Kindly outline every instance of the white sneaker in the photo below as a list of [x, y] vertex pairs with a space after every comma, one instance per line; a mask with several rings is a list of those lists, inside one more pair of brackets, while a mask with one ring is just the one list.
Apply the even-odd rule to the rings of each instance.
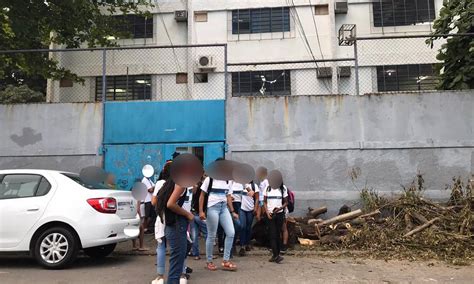
[[180, 279], [179, 284], [187, 284], [187, 280], [185, 276], [184, 278], [183, 275]]
[[164, 278], [162, 277], [158, 277], [152, 281], [151, 284], [164, 284], [165, 282], [164, 283]]

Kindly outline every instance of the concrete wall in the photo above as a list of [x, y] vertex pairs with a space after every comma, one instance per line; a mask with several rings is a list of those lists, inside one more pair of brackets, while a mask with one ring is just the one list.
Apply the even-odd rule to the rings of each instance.
[[[300, 213], [308, 206], [328, 205], [332, 214], [345, 202], [353, 203], [357, 200], [360, 188], [366, 185], [386, 194], [398, 193], [403, 185], [409, 184], [417, 173], [422, 173], [426, 182], [427, 194], [436, 198], [446, 197], [445, 184], [450, 183], [453, 176], [470, 177], [474, 170], [474, 92], [438, 92], [419, 94], [397, 94], [354, 96], [316, 96], [245, 98], [229, 98], [227, 102], [227, 141], [229, 150], [228, 157], [256, 166], [263, 165], [270, 169], [280, 169], [284, 175], [286, 183], [294, 190], [298, 201], [297, 209]], [[349, 174], [354, 169], [361, 172], [353, 185]]]
[[102, 106], [98, 104], [89, 104], [75, 103], [73, 104], [34, 104], [0, 105], [0, 169], [23, 168], [29, 168], [52, 169], [77, 172], [84, 167], [94, 165], [101, 166], [102, 158], [99, 154], [102, 136]]

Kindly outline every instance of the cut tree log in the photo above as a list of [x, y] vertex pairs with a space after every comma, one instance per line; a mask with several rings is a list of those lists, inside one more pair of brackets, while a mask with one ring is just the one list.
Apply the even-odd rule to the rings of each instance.
[[421, 231], [422, 231], [427, 228], [434, 224], [435, 222], [439, 220], [439, 218], [437, 217], [425, 223], [424, 224], [417, 227], [405, 234], [403, 237], [408, 237]]
[[318, 216], [327, 212], [327, 207], [321, 207], [319, 208], [313, 209], [311, 208], [307, 208], [312, 210], [309, 210], [308, 215], [313, 218], [317, 218]]
[[319, 226], [323, 226], [332, 224], [343, 221], [350, 220], [354, 219], [362, 215], [363, 213], [361, 209], [359, 209], [354, 211], [340, 215], [337, 216], [326, 220], [316, 225]]

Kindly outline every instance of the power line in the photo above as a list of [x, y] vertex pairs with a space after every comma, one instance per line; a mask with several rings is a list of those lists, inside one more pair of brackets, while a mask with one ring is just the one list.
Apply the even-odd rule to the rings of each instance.
[[[301, 30], [300, 35], [302, 35], [304, 42], [309, 50], [310, 54], [312, 58], [315, 62], [314, 62], [316, 66], [316, 78], [317, 76], [317, 71], [319, 67], [316, 61], [316, 58], [312, 50], [311, 46], [307, 37], [298, 12], [293, 0], [290, 0], [292, 4], [289, 3], [289, 0], [286, 1], [289, 6], [292, 6], [293, 9], [290, 9], [290, 11], [294, 9], [293, 18], [294, 16], [297, 25], [299, 25], [300, 29]], [[323, 84], [328, 92], [331, 93], [331, 89], [328, 85], [325, 79], [322, 79]], [[320, 48], [320, 52], [322, 53], [322, 51]], [[314, 17], [313, 15], [313, 19], [314, 21]]]

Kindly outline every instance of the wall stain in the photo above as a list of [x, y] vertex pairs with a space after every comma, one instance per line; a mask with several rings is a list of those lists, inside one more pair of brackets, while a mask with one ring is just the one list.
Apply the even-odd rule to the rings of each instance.
[[10, 136], [11, 140], [16, 144], [21, 147], [24, 147], [28, 145], [33, 145], [42, 140], [42, 134], [40, 133], [36, 133], [36, 131], [29, 127], [25, 127], [27, 128], [23, 128], [22, 133], [21, 135], [14, 134]]

